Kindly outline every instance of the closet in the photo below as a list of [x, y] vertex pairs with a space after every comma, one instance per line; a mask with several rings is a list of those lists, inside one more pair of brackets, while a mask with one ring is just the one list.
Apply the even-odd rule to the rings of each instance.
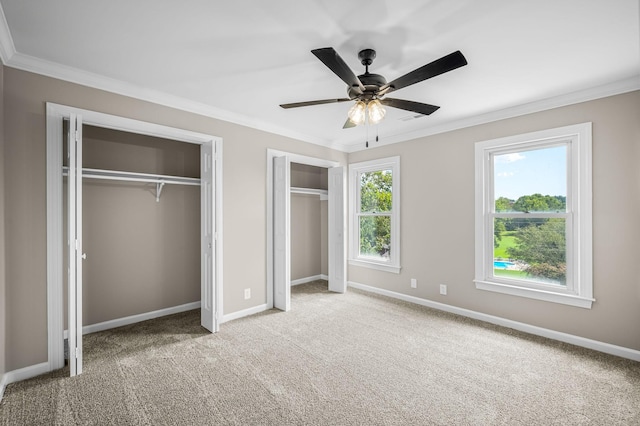
[[47, 103], [47, 285], [49, 370], [62, 368], [67, 345], [71, 376], [82, 373], [82, 333], [97, 331], [200, 307], [202, 326], [212, 332], [218, 331], [222, 309], [220, 293], [222, 274], [222, 172], [221, 168], [222, 140], [205, 134], [55, 104]]
[[328, 177], [327, 168], [319, 167], [292, 162], [290, 166], [291, 180], [290, 198], [291, 219], [291, 285], [301, 284], [320, 279], [328, 280]]
[[[322, 238], [316, 236], [320, 242], [320, 276], [322, 276], [322, 253], [326, 253], [327, 265], [328, 289], [333, 292], [342, 293], [346, 292], [346, 191], [345, 168], [336, 161], [306, 156], [294, 153], [267, 149], [267, 306], [286, 311], [291, 309], [292, 262], [291, 213], [292, 198], [301, 195], [326, 196], [327, 218], [327, 236], [326, 251], [322, 247]], [[304, 281], [318, 271], [316, 264], [315, 269], [296, 271], [296, 274], [308, 276], [297, 279]], [[306, 243], [311, 245], [312, 251], [318, 250], [314, 238], [306, 238]], [[292, 173], [299, 175], [292, 184]], [[309, 219], [312, 224], [317, 223], [317, 219]], [[320, 210], [322, 219], [322, 201], [315, 199], [320, 201]], [[291, 163], [298, 163], [292, 170]], [[317, 201], [312, 201], [316, 206], [317, 213]], [[322, 220], [317, 226], [322, 227]]]
[[[181, 306], [199, 307], [200, 295], [200, 146], [155, 137], [84, 125], [82, 154], [83, 160], [82, 217], [83, 252], [87, 254], [82, 270], [83, 293], [82, 316], [85, 331], [100, 329], [99, 325], [124, 318]], [[68, 206], [66, 190], [64, 206]], [[66, 207], [64, 223], [68, 223]], [[68, 264], [68, 254], [63, 263]]]

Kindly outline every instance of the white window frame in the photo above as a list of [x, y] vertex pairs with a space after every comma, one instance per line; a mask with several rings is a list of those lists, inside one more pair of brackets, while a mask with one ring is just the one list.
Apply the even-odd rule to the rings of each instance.
[[[385, 158], [349, 164], [349, 264], [399, 274], [401, 269], [400, 261], [400, 156]], [[359, 177], [361, 173], [385, 170], [392, 170], [392, 200], [391, 219], [390, 256], [387, 261], [372, 257], [359, 255], [359, 239], [360, 193]]]
[[[585, 123], [475, 143], [475, 180], [476, 184], [475, 207], [475, 284], [477, 289], [485, 290], [557, 303], [590, 309], [593, 301], [592, 266], [592, 123]], [[526, 214], [526, 218], [543, 217], [561, 217], [566, 219], [567, 263], [566, 287], [493, 276], [494, 218], [502, 216], [495, 212], [494, 193], [494, 176], [493, 159], [495, 155], [561, 145], [567, 146], [567, 213], [549, 214]]]

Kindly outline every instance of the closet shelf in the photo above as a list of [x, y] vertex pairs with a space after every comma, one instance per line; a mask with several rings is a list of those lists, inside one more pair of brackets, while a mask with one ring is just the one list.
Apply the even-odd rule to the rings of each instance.
[[321, 199], [322, 199], [326, 200], [328, 195], [328, 190], [322, 189], [309, 188], [297, 187], [291, 187], [290, 190], [291, 193], [301, 194], [320, 195]]
[[[110, 180], [134, 182], [156, 183], [156, 201], [159, 202], [160, 196], [163, 188], [165, 184], [173, 184], [199, 186], [202, 181], [198, 178], [194, 178], [166, 175], [139, 173], [122, 171], [98, 169], [82, 168], [82, 178]], [[63, 166], [63, 175], [68, 177], [68, 167]]]

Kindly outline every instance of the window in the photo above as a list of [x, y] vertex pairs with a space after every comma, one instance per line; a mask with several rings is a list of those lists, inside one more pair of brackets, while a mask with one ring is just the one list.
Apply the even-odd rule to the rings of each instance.
[[587, 308], [591, 307], [593, 301], [591, 260], [592, 256], [591, 199], [591, 122], [561, 128], [476, 143], [475, 151], [476, 179], [476, 263], [475, 279], [476, 288]]
[[368, 267], [389, 272], [400, 273], [399, 223], [400, 197], [400, 157], [391, 157], [382, 159], [352, 164], [349, 165], [350, 198], [349, 209], [350, 241], [349, 264]]

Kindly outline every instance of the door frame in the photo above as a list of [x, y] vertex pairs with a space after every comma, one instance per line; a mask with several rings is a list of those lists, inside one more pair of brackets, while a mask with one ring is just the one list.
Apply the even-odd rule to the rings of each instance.
[[110, 129], [202, 145], [210, 145], [216, 154], [210, 161], [215, 161], [215, 182], [211, 189], [216, 192], [209, 198], [214, 202], [215, 230], [213, 241], [215, 246], [214, 267], [215, 271], [209, 283], [210, 288], [204, 289], [201, 282], [201, 300], [205, 289], [213, 299], [214, 313], [214, 331], [218, 331], [223, 312], [222, 297], [223, 278], [222, 201], [222, 138], [186, 130], [88, 110], [47, 102], [46, 107], [46, 146], [47, 180], [46, 184], [47, 224], [47, 325], [48, 347], [48, 367], [50, 371], [64, 367], [64, 341], [63, 274], [63, 247], [65, 247], [63, 231], [63, 120], [73, 114], [81, 115], [84, 124]]
[[[325, 168], [332, 168], [341, 166], [338, 161], [327, 160], [273, 149], [267, 149], [267, 173], [266, 182], [267, 188], [266, 225], [267, 229], [266, 246], [267, 260], [266, 258], [267, 298], [267, 309], [274, 308], [274, 221], [274, 217], [273, 213], [274, 203], [274, 192], [273, 188], [274, 174], [273, 162], [276, 157], [286, 156], [290, 162]], [[331, 262], [332, 257], [330, 252], [327, 261]], [[290, 264], [290, 253], [287, 253], [288, 258], [288, 264]], [[343, 217], [346, 218], [346, 211], [343, 211]], [[287, 287], [290, 292], [290, 282]], [[346, 237], [346, 232], [342, 235]], [[346, 238], [344, 241], [346, 245]]]

